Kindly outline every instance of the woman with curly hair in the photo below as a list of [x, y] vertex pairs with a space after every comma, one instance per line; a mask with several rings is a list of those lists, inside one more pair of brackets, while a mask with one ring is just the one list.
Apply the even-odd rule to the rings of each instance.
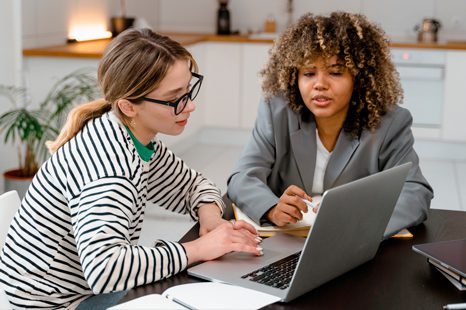
[[411, 131], [412, 118], [410, 112], [400, 106], [403, 94], [398, 75], [391, 58], [387, 37], [382, 29], [359, 14], [336, 12], [328, 16], [304, 15], [281, 35], [270, 52], [270, 59], [262, 72], [264, 99], [261, 103], [252, 136], [228, 181], [228, 196], [257, 223], [271, 222], [279, 226], [297, 222], [308, 209], [303, 199], [311, 200], [328, 189], [407, 162], [413, 163], [384, 236], [389, 237], [403, 228], [418, 224], [426, 219], [433, 193], [432, 189], [421, 173], [418, 156], [413, 148], [414, 138]]

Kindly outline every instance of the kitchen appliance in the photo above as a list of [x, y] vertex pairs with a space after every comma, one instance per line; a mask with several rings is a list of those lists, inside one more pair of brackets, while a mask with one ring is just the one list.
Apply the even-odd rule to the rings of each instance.
[[392, 48], [392, 54], [393, 60], [400, 75], [400, 79], [404, 92], [404, 101], [402, 106], [409, 109], [413, 117], [413, 130], [416, 129], [418, 136], [430, 136], [439, 134], [442, 122], [444, 95], [444, 87], [446, 56], [446, 52], [442, 50]]
[[417, 38], [418, 42], [425, 43], [433, 43], [437, 42], [438, 38], [438, 31], [439, 31], [441, 27], [441, 23], [437, 19], [431, 18], [424, 18], [421, 24], [415, 26], [414, 30], [418, 32]]

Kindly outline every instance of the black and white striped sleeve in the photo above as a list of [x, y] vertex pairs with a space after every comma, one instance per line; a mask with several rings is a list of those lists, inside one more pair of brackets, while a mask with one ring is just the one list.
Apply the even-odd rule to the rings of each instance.
[[187, 258], [183, 248], [178, 242], [165, 242], [159, 246], [151, 248], [131, 244], [130, 227], [139, 220], [135, 218], [138, 193], [136, 188], [128, 179], [121, 177], [105, 177], [97, 180], [86, 185], [79, 196], [75, 198], [70, 206], [76, 243], [85, 278], [93, 292], [97, 294], [123, 290], [160, 280], [175, 274], [187, 267]]
[[160, 143], [156, 155], [157, 160], [149, 173], [148, 188], [148, 201], [154, 203], [174, 212], [184, 213], [189, 212], [192, 218], [196, 220], [198, 219], [197, 211], [200, 206], [205, 203], [215, 203], [219, 208], [222, 214], [225, 207], [220, 191], [213, 183], [196, 171], [188, 167], [183, 160], [176, 156]]

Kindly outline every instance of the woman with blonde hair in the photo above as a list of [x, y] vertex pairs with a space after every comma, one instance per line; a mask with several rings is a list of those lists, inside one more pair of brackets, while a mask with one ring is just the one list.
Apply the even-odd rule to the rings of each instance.
[[[49, 144], [52, 155], [40, 168], [12, 222], [0, 259], [0, 280], [13, 308], [84, 309], [105, 309], [115, 303], [128, 289], [167, 278], [183, 270], [190, 264], [204, 260], [210, 260], [232, 251], [242, 251], [261, 256], [260, 241], [253, 227], [241, 221], [231, 223], [222, 219], [224, 205], [219, 190], [199, 173], [191, 169], [155, 137], [158, 133], [177, 135], [183, 131], [195, 106], [193, 101], [198, 93], [203, 77], [197, 73], [196, 63], [188, 51], [175, 41], [147, 30], [130, 29], [116, 37], [108, 47], [99, 65], [98, 77], [105, 99], [78, 106], [71, 112], [65, 126], [57, 139]], [[159, 240], [153, 248], [137, 245], [147, 202], [175, 212], [188, 213], [200, 222], [200, 238], [184, 244]]]
[[403, 228], [418, 224], [426, 219], [433, 193], [432, 189], [421, 173], [418, 156], [413, 148], [414, 140], [411, 130], [412, 118], [410, 112], [398, 105], [402, 98], [402, 90], [397, 72], [392, 61], [388, 41], [382, 29], [369, 21], [362, 15], [343, 12], [335, 12], [327, 16], [304, 15], [281, 35], [270, 52], [270, 58], [263, 71], [263, 90], [266, 96], [261, 103], [252, 136], [229, 179], [228, 186], [228, 196], [253, 219], [258, 223], [271, 222], [279, 226], [296, 222], [303, 217], [303, 212], [309, 212], [305, 200], [311, 200], [323, 194], [325, 190], [407, 162], [413, 163], [385, 233], [386, 238]]

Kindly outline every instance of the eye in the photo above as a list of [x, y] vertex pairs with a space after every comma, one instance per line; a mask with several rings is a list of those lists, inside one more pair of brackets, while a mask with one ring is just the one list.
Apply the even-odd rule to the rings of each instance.
[[307, 77], [311, 77], [315, 76], [315, 72], [306, 71], [308, 72], [304, 72], [303, 75], [303, 76]]

